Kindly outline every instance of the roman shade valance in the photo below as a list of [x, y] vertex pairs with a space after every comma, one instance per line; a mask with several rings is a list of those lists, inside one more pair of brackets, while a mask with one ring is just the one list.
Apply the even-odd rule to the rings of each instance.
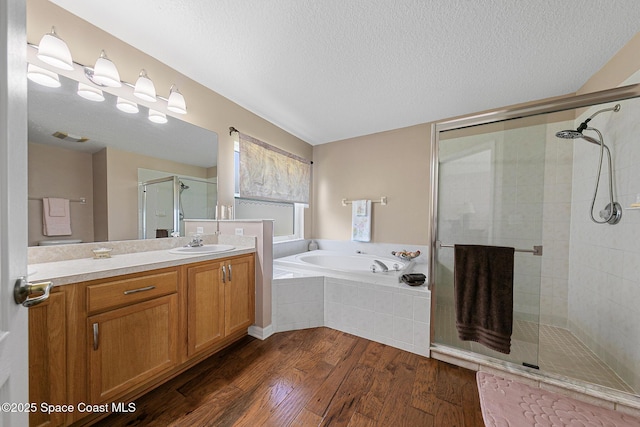
[[239, 189], [240, 197], [252, 199], [308, 204], [310, 195], [311, 162], [245, 134], [239, 133]]

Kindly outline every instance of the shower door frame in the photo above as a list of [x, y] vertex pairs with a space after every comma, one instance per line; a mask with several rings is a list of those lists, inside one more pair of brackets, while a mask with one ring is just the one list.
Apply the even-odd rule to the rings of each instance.
[[179, 177], [176, 175], [149, 180], [140, 184], [143, 190], [142, 217], [142, 238], [146, 240], [147, 228], [147, 195], [146, 191], [148, 185], [151, 185], [166, 182], [173, 182], [173, 208], [172, 206], [173, 225], [174, 231], [180, 232], [179, 207]]
[[[431, 127], [430, 190], [429, 223], [430, 249], [428, 286], [431, 293], [431, 316], [430, 336], [435, 338], [436, 306], [435, 289], [437, 285], [435, 274], [438, 229], [437, 222], [438, 203], [439, 147], [439, 136], [441, 132], [506, 121], [516, 119], [588, 107], [593, 105], [640, 97], [640, 84], [634, 84], [581, 95], [567, 95], [504, 107], [444, 120], [433, 123]], [[433, 340], [430, 345], [433, 350], [434, 346]], [[508, 362], [499, 361], [505, 364], [512, 365]]]

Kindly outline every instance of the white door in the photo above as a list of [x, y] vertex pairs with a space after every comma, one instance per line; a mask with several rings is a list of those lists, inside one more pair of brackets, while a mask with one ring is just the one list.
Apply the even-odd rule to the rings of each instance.
[[18, 277], [27, 275], [27, 224], [26, 220], [27, 200], [27, 94], [26, 75], [26, 0], [0, 0], [0, 86], [0, 426], [28, 426], [28, 413], [24, 412], [24, 404], [28, 402], [28, 323], [27, 309], [14, 303], [13, 288]]

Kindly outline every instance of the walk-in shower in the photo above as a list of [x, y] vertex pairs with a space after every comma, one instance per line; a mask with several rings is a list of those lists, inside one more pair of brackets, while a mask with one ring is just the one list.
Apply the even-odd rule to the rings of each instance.
[[[188, 219], [215, 219], [215, 206], [217, 202], [217, 178], [205, 179], [174, 175], [165, 176], [157, 178], [142, 180], [139, 185], [140, 196], [139, 201], [140, 205], [139, 212], [139, 237], [145, 239], [167, 237], [177, 232], [181, 236], [185, 236], [183, 220]], [[143, 171], [147, 174], [158, 175], [157, 171]]]
[[[580, 124], [576, 130], [563, 130], [556, 133], [556, 137], [566, 139], [582, 139], [599, 146], [600, 150], [599, 164], [590, 211], [590, 216], [593, 222], [600, 224], [616, 224], [620, 221], [622, 214], [622, 208], [620, 204], [614, 201], [612, 160], [610, 149], [605, 145], [603, 135], [597, 128], [589, 127], [587, 124], [600, 113], [611, 111], [618, 112], [621, 107], [619, 103], [613, 107], [599, 110], [593, 114]], [[593, 211], [596, 201], [601, 174], [603, 159], [603, 155], [606, 150], [608, 165], [608, 177], [609, 203], [598, 213], [602, 221], [597, 220], [593, 215]], [[595, 132], [599, 138], [598, 140], [583, 134], [585, 130]]]
[[[637, 167], [640, 151], [635, 132], [640, 111], [640, 84], [598, 93], [540, 103], [441, 122], [433, 125], [431, 177], [431, 256], [429, 279], [432, 291], [432, 356], [481, 364], [534, 374], [553, 383], [564, 382], [603, 393], [611, 390], [640, 395], [640, 314], [637, 309], [640, 292], [640, 242], [637, 231], [640, 224], [640, 209], [633, 207], [640, 192], [640, 171]], [[514, 247], [513, 328], [511, 352], [506, 355], [489, 349], [475, 342], [460, 340], [456, 331], [454, 281], [454, 248], [458, 244], [467, 244]], [[598, 221], [586, 211], [600, 205], [605, 206]], [[560, 143], [558, 138], [576, 139], [575, 144]], [[597, 191], [608, 177], [608, 191]], [[605, 156], [609, 174], [601, 174]], [[613, 228], [596, 224], [619, 224]], [[592, 144], [581, 144], [579, 138]]]

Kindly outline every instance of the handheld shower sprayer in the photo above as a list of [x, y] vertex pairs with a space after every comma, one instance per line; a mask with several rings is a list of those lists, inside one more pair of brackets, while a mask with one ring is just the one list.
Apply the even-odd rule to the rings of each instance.
[[[604, 144], [604, 140], [602, 134], [597, 128], [589, 127], [588, 124], [594, 117], [601, 113], [610, 111], [617, 112], [622, 108], [619, 103], [613, 107], [604, 109], [597, 111], [579, 125], [576, 130], [563, 130], [556, 133], [556, 137], [566, 139], [581, 139], [600, 146], [600, 157], [593, 198], [591, 205], [590, 213], [592, 221], [598, 224], [616, 224], [620, 221], [622, 213], [622, 209], [619, 203], [615, 202], [613, 198], [613, 179], [611, 154], [609, 148]], [[609, 204], [599, 213], [600, 217], [603, 221], [596, 220], [593, 214], [601, 173], [603, 157], [605, 149], [606, 151], [608, 160], [609, 196]], [[598, 135], [599, 140], [583, 134], [584, 130], [593, 131]]]

